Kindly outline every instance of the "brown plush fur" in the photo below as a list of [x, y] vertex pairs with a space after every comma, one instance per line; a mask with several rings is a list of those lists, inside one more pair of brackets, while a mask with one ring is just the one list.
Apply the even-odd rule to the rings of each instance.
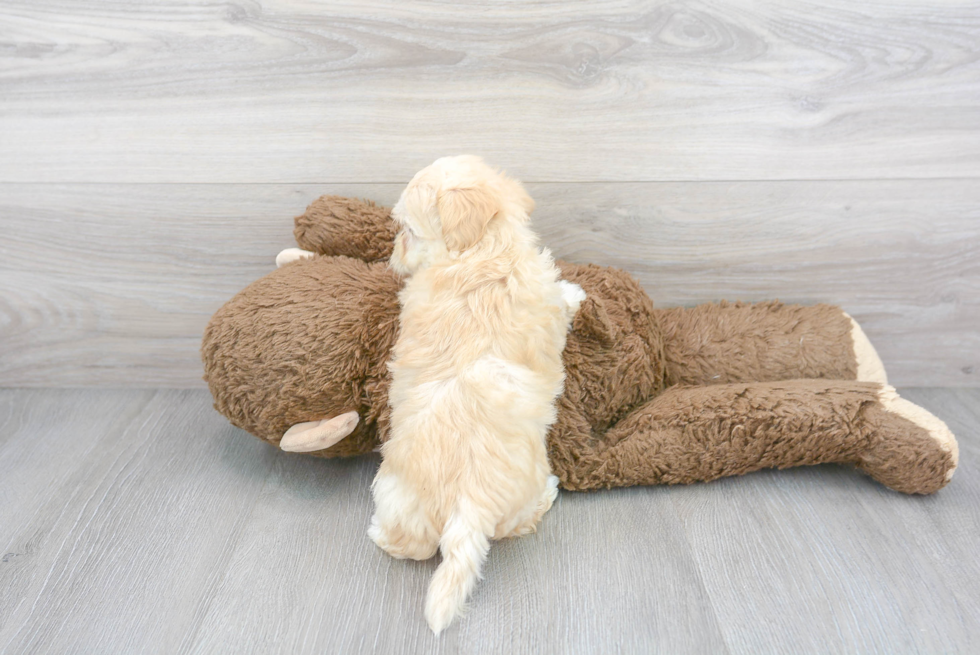
[[846, 380], [855, 380], [856, 367], [850, 340], [851, 322], [839, 308], [830, 305], [802, 306], [770, 302], [752, 304], [722, 302], [718, 304], [706, 304], [689, 309], [677, 308], [655, 310], [655, 316], [668, 345], [665, 353], [669, 384], [686, 384], [690, 385], [816, 378]]
[[[848, 317], [838, 308], [825, 305], [802, 307], [777, 303], [704, 305], [690, 309], [656, 310], [638, 283], [623, 270], [560, 262], [563, 278], [580, 285], [588, 295], [574, 321], [564, 353], [567, 383], [548, 442], [552, 468], [566, 490], [646, 484], [687, 483], [754, 471], [828, 462], [853, 464], [893, 489], [908, 493], [932, 493], [946, 484], [956, 456], [915, 423], [885, 408], [879, 399], [880, 384], [855, 381], [856, 367]], [[397, 331], [399, 281], [383, 261], [390, 255], [395, 229], [386, 209], [350, 199], [324, 196], [295, 221], [299, 246], [326, 255], [289, 264], [250, 285], [216, 313], [205, 331], [202, 354], [216, 408], [238, 426], [275, 445], [289, 426], [356, 410], [362, 419], [354, 433], [317, 455], [327, 457], [367, 454], [387, 435], [387, 362]]]
[[397, 298], [400, 280], [381, 263], [370, 264], [346, 257], [322, 257], [290, 264], [260, 279], [236, 295], [216, 313], [205, 330], [202, 351], [206, 374], [218, 411], [228, 417], [232, 423], [275, 445], [289, 426], [315, 417], [323, 418], [354, 410], [363, 418], [353, 433], [320, 456], [350, 456], [369, 452], [378, 446], [377, 426], [387, 426], [388, 389], [387, 360], [397, 334], [399, 308]]
[[311, 203], [305, 213], [295, 218], [294, 236], [300, 248], [324, 254], [348, 256], [369, 262], [387, 260], [391, 254], [398, 227], [390, 218], [390, 208], [376, 206], [373, 202], [335, 196], [324, 196]]

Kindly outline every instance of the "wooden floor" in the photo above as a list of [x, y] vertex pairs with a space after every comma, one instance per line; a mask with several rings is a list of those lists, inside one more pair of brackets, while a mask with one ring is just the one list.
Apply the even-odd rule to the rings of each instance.
[[949, 486], [932, 497], [895, 494], [850, 469], [831, 466], [764, 472], [707, 484], [562, 494], [536, 535], [495, 544], [467, 616], [436, 640], [426, 628], [421, 611], [425, 587], [436, 563], [395, 561], [371, 544], [365, 534], [371, 510], [369, 490], [377, 459], [331, 461], [281, 453], [225, 423], [202, 390], [0, 390], [0, 652], [7, 653], [564, 653], [976, 653], [980, 615], [980, 390], [907, 389], [902, 394], [944, 418], [959, 437], [963, 463]]

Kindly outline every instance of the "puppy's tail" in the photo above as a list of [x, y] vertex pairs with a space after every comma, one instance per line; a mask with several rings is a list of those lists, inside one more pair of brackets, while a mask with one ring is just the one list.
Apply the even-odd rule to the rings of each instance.
[[429, 626], [437, 635], [452, 622], [453, 618], [463, 611], [466, 600], [480, 577], [480, 571], [489, 551], [489, 540], [474, 512], [464, 510], [458, 505], [446, 525], [440, 540], [440, 549], [443, 559], [432, 578], [426, 599], [425, 616]]

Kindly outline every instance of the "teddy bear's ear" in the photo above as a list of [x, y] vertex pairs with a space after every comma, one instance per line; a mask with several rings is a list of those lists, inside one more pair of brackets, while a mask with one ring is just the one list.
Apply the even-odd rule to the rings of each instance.
[[281, 449], [288, 452], [312, 452], [326, 449], [334, 445], [352, 433], [359, 423], [360, 418], [356, 411], [351, 411], [329, 419], [299, 423], [289, 428], [282, 437], [279, 444]]
[[608, 345], [613, 341], [615, 328], [604, 307], [602, 300], [589, 295], [582, 303], [573, 320], [572, 329], [579, 334], [590, 337], [604, 345]]

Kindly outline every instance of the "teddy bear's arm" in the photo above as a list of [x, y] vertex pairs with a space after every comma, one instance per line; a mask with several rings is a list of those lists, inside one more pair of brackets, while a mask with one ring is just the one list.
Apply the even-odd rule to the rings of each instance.
[[668, 384], [689, 384], [693, 385], [817, 378], [887, 383], [884, 367], [873, 347], [857, 323], [839, 307], [824, 304], [812, 306], [787, 305], [777, 302], [751, 304], [737, 303], [705, 304], [692, 308], [654, 309], [656, 319], [664, 334]]
[[303, 214], [295, 218], [294, 236], [301, 250], [328, 255], [342, 255], [370, 262], [389, 259], [398, 227], [390, 217], [390, 208], [377, 206], [373, 202], [338, 196], [325, 195], [312, 202]]
[[795, 380], [779, 382], [672, 388], [631, 412], [606, 432], [602, 440], [571, 440], [579, 450], [563, 458], [553, 458], [553, 468], [565, 488], [579, 490], [637, 485], [689, 483], [742, 474], [764, 468], [782, 468], [823, 463], [847, 463], [856, 465], [881, 483], [903, 493], [931, 493], [946, 485], [956, 468], [958, 453], [956, 441], [945, 424], [926, 410], [898, 397], [893, 388], [875, 383], [822, 380]]

